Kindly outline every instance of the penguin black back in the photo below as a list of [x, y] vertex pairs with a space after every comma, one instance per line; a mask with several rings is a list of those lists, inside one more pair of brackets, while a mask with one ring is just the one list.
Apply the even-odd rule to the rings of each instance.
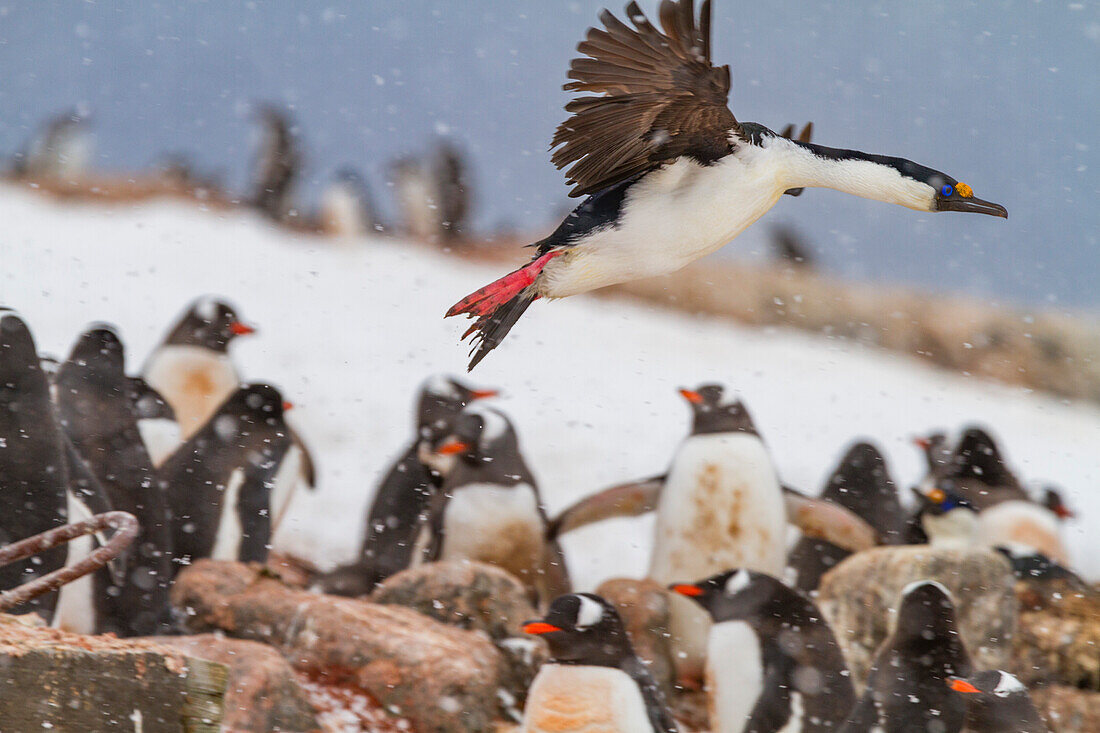
[[[891, 478], [881, 452], [871, 444], [862, 442], [849, 449], [823, 489], [821, 498], [836, 503], [853, 512], [872, 526], [884, 544], [904, 544], [908, 517], [900, 502], [895, 484]], [[796, 544], [790, 553], [788, 564], [796, 573], [796, 587], [806, 592], [816, 590], [822, 575], [851, 553], [827, 541], [803, 537]]]
[[[834, 635], [818, 609], [810, 600], [772, 576], [743, 568], [721, 573], [699, 582], [672, 585], [672, 590], [693, 599], [708, 611], [715, 624], [711, 629], [712, 640], [721, 639], [723, 624], [742, 621], [751, 627], [758, 640], [760, 660], [746, 660], [742, 657], [757, 650], [711, 644], [707, 662], [715, 688], [707, 693], [715, 697], [710, 707], [720, 715], [723, 711], [723, 694], [737, 695], [723, 685], [758, 686], [760, 693], [749, 709], [726, 710], [738, 719], [744, 714], [746, 731], [798, 730], [807, 733], [833, 730], [843, 722], [855, 703], [855, 695], [843, 655]], [[732, 729], [738, 720], [710, 721], [717, 730]], [[761, 678], [754, 680], [742, 679], [747, 670], [757, 666]], [[722, 658], [713, 658], [720, 651]]]
[[845, 733], [860, 733], [879, 728], [885, 733], [906, 733], [936, 729], [948, 733], [958, 733], [964, 725], [965, 705], [947, 686], [947, 678], [970, 675], [972, 671], [970, 658], [957, 629], [954, 606], [945, 588], [932, 581], [917, 581], [903, 590], [893, 632], [877, 650], [864, 694], [841, 729]]
[[[63, 436], [50, 399], [50, 386], [40, 364], [31, 332], [22, 319], [11, 311], [0, 310], [0, 544], [15, 542], [66, 523], [66, 485], [67, 475]], [[26, 581], [60, 568], [65, 564], [66, 548], [62, 546], [0, 568], [0, 589], [11, 589]], [[34, 609], [48, 620], [58, 599], [55, 591], [9, 612], [21, 614]]]
[[213, 557], [246, 561], [262, 561], [266, 559], [271, 530], [269, 505], [271, 485], [280, 464], [292, 442], [284, 418], [284, 402], [278, 391], [269, 385], [255, 384], [240, 388], [222, 405], [211, 419], [157, 470], [157, 481], [166, 493], [172, 517], [172, 543], [174, 556], [179, 560]]
[[139, 413], [158, 409], [147, 393], [138, 396], [135, 381], [125, 375], [123, 346], [115, 333], [108, 328], [95, 328], [82, 335], [56, 377], [56, 394], [62, 425], [80, 456], [104, 492], [111, 508], [131, 513], [138, 519], [141, 529], [124, 562], [123, 586], [109, 593], [108, 573], [97, 573], [97, 630], [129, 635], [150, 635], [158, 632], [158, 623], [167, 620], [171, 543], [167, 504], [162, 491], [154, 485], [152, 460], [146, 450], [137, 425]]
[[[546, 641], [550, 651], [551, 661], [543, 669], [549, 671], [551, 665], [605, 667], [626, 673], [637, 686], [646, 707], [646, 715], [654, 733], [677, 733], [678, 728], [664, 701], [663, 695], [644, 664], [635, 653], [619, 614], [611, 604], [599, 596], [586, 593], [560, 595], [551, 602], [544, 617], [527, 623], [524, 627], [525, 633], [537, 635]], [[537, 700], [528, 699], [528, 705], [537, 704]]]

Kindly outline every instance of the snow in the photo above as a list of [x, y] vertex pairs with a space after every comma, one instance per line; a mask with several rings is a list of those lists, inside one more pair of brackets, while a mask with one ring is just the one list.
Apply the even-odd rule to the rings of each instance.
[[[118, 325], [133, 372], [184, 306], [202, 294], [225, 295], [260, 333], [235, 342], [233, 354], [247, 380], [273, 382], [296, 407], [289, 418], [311, 446], [320, 466], [320, 490], [298, 495], [275, 545], [330, 565], [352, 558], [359, 544], [365, 508], [377, 480], [411, 437], [414, 392], [424, 377], [437, 372], [464, 373], [467, 349], [457, 342], [467, 322], [441, 317], [452, 302], [501, 274], [502, 267], [469, 263], [397, 240], [366, 241], [360, 248], [336, 247], [328, 240], [287, 233], [243, 212], [204, 212], [184, 203], [102, 206], [62, 204], [15, 189], [0, 191], [0, 300], [22, 312], [44, 353], [63, 357], [80, 331], [95, 320]], [[986, 423], [1001, 441], [1011, 464], [1030, 484], [1059, 484], [1078, 515], [1064, 530], [1078, 567], [1087, 577], [1100, 577], [1100, 543], [1084, 529], [1100, 519], [1100, 406], [1076, 403], [938, 370], [905, 358], [849, 342], [662, 311], [644, 304], [580, 297], [533, 306], [501, 348], [488, 357], [470, 379], [478, 387], [500, 387], [504, 395], [492, 401], [511, 416], [551, 513], [605, 485], [664, 472], [689, 423], [689, 411], [675, 389], [719, 380], [744, 398], [787, 483], [816, 493], [851, 441], [869, 436], [883, 449], [901, 489], [918, 482], [923, 462], [909, 438], [932, 429]], [[566, 537], [567, 558], [579, 590], [592, 589], [602, 578], [645, 572], [653, 519], [643, 517], [586, 528]]]

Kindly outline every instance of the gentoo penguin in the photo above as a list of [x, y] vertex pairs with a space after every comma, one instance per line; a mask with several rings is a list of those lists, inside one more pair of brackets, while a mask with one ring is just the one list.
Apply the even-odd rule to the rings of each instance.
[[926, 494], [914, 487], [913, 492], [918, 504], [914, 522], [910, 532], [910, 542], [914, 544], [926, 544], [948, 548], [965, 549], [973, 547], [978, 544], [977, 534], [978, 514], [976, 509], [970, 501], [951, 490], [933, 489]]
[[844, 733], [867, 733], [872, 730], [887, 733], [910, 733], [932, 731], [958, 733], [963, 727], [966, 710], [964, 702], [946, 686], [949, 677], [967, 677], [972, 671], [969, 655], [957, 630], [954, 607], [948, 591], [938, 583], [926, 580], [913, 583], [902, 590], [894, 631], [877, 650], [863, 695], [840, 730]]
[[467, 168], [464, 157], [454, 144], [445, 140], [440, 143], [436, 151], [434, 164], [435, 194], [439, 209], [440, 232], [445, 241], [460, 238], [465, 231], [470, 208], [470, 189]]
[[400, 218], [400, 225], [404, 233], [418, 240], [431, 241], [439, 235], [441, 216], [439, 210], [436, 191], [429, 171], [423, 162], [411, 157], [407, 157], [394, 162], [391, 167], [391, 176], [394, 194]]
[[[821, 492], [821, 498], [837, 503], [854, 512], [873, 526], [883, 544], [904, 544], [907, 515], [900, 503], [896, 487], [889, 474], [884, 458], [878, 449], [869, 443], [859, 442], [849, 449]], [[794, 577], [794, 587], [805, 592], [816, 591], [822, 574], [852, 553], [824, 540], [802, 537], [789, 554], [788, 565]]]
[[193, 302], [146, 361], [142, 375], [147, 383], [165, 398], [174, 411], [182, 440], [186, 440], [196, 433], [216, 410], [240, 385], [240, 377], [228, 353], [229, 345], [238, 337], [255, 333], [255, 328], [243, 322], [232, 306], [220, 300], [205, 297]]
[[454, 418], [451, 429], [434, 444], [436, 458], [451, 458], [441, 489], [432, 495], [429, 521], [425, 529], [429, 533], [426, 560], [475, 560], [496, 565], [510, 572], [522, 581], [540, 604], [569, 590], [569, 580], [563, 554], [557, 541], [548, 538], [546, 514], [535, 479], [522, 457], [514, 427], [504, 414], [489, 407], [473, 405]]
[[1055, 514], [1059, 519], [1064, 521], [1075, 518], [1076, 514], [1067, 506], [1058, 490], [1048, 486], [1044, 491], [1044, 495], [1043, 506]]
[[256, 115], [262, 128], [259, 149], [255, 159], [253, 181], [254, 190], [252, 198], [253, 205], [263, 214], [274, 221], [283, 221], [291, 211], [291, 194], [302, 165], [302, 156], [293, 123], [284, 111], [271, 105], [264, 105], [257, 110]]
[[[167, 503], [162, 491], [154, 485], [153, 466], [138, 429], [138, 418], [143, 412], [158, 409], [152, 394], [136, 395], [140, 385], [125, 375], [123, 345], [112, 329], [100, 327], [83, 333], [56, 377], [56, 395], [61, 424], [80, 457], [104, 491], [111, 509], [126, 511], [136, 517], [142, 530], [125, 556], [122, 586], [113, 586], [106, 570], [95, 574], [95, 633], [114, 632], [123, 636], [152, 635], [164, 629], [157, 625], [168, 621], [168, 588], [172, 573], [170, 561], [171, 541]], [[68, 586], [62, 590], [63, 603]], [[142, 400], [154, 404], [142, 406]]]
[[949, 688], [960, 694], [966, 705], [965, 733], [1049, 733], [1049, 728], [1035, 707], [1025, 686], [1013, 675], [1002, 670], [990, 670], [977, 673], [967, 678], [953, 677], [946, 680]]
[[325, 233], [339, 237], [357, 237], [381, 231], [381, 226], [366, 182], [356, 170], [349, 168], [341, 168], [336, 174], [334, 179], [325, 189], [322, 195], [320, 207], [321, 226]]
[[[772, 227], [772, 243], [776, 258], [785, 266], [809, 270], [814, 267], [814, 258], [804, 240], [791, 227]], [[801, 193], [802, 189], [794, 189]]]
[[934, 486], [936, 481], [948, 471], [953, 454], [953, 448], [948, 442], [946, 434], [941, 431], [935, 431], [925, 435], [919, 435], [912, 438], [912, 443], [921, 450], [925, 458], [927, 474], [923, 482], [929, 486]]
[[280, 465], [292, 443], [284, 418], [284, 410], [288, 407], [277, 390], [269, 385], [255, 384], [240, 388], [222, 405], [204, 427], [174, 453], [156, 472], [157, 485], [166, 493], [172, 517], [172, 544], [175, 562], [184, 564], [201, 558], [263, 562], [267, 556], [271, 530], [271, 486]]
[[[0, 545], [17, 541], [67, 523], [67, 472], [63, 434], [50, 399], [50, 387], [41, 366], [30, 330], [21, 318], [12, 311], [0, 308]], [[65, 564], [67, 552], [66, 546], [60, 546], [29, 558], [0, 567], [0, 589], [7, 590], [60, 568]], [[47, 621], [51, 620], [59, 595], [53, 591], [9, 612], [16, 613], [37, 612]]]
[[619, 615], [610, 603], [596, 595], [582, 593], [559, 596], [552, 601], [544, 618], [526, 623], [523, 631], [546, 639], [551, 659], [540, 668], [528, 692], [521, 729], [526, 733], [676, 733], [678, 728], [667, 707], [660, 689], [634, 651]]
[[1006, 208], [974, 197], [972, 188], [944, 173], [905, 159], [834, 148], [786, 138], [757, 123], [739, 122], [727, 107], [731, 71], [711, 63], [711, 3], [705, 0], [697, 18], [692, 0], [662, 0], [659, 11], [661, 30], [649, 21], [634, 1], [626, 6], [627, 24], [605, 10], [599, 15], [605, 29], [591, 28], [571, 66], [566, 90], [586, 93], [565, 105], [571, 117], [559, 126], [551, 143], [553, 164], [567, 170], [572, 196], [585, 198], [550, 236], [536, 243], [532, 262], [460, 300], [445, 315], [466, 314], [477, 319], [465, 335], [473, 337], [472, 369], [496, 345], [537, 298], [557, 299], [640, 278], [669, 274], [724, 246], [772, 208], [788, 190], [819, 186], [924, 212], [963, 211], [1008, 218]]
[[970, 502], [977, 510], [981, 511], [1000, 502], [1012, 500], [1029, 501], [1029, 497], [1019, 480], [1008, 467], [994, 439], [984, 429], [973, 427], [965, 431], [956, 446], [947, 470], [935, 481], [935, 487], [952, 491]]
[[[705, 578], [733, 567], [742, 567], [780, 577], [786, 564], [786, 533], [787, 513], [780, 483], [770, 456], [745, 406], [739, 400], [723, 402], [723, 386], [709, 383], [694, 390], [680, 390], [693, 411], [693, 430], [676, 451], [659, 499], [649, 577], [664, 586], [688, 578]], [[670, 608], [671, 646], [680, 676], [695, 677], [702, 673], [709, 622], [705, 611], [689, 600], [674, 596]]]
[[404, 454], [395, 462], [376, 489], [364, 523], [364, 537], [357, 562], [339, 569], [322, 582], [326, 591], [346, 595], [361, 595], [370, 592], [376, 584], [411, 564], [417, 537], [434, 491], [440, 487], [447, 466], [436, 459], [434, 470], [422, 460], [422, 455], [430, 460], [430, 454], [437, 441], [451, 428], [452, 421], [470, 402], [497, 395], [496, 390], [474, 389], [456, 379], [443, 375], [433, 375], [422, 384], [417, 405], [416, 431]]
[[64, 182], [74, 182], [84, 177], [94, 156], [94, 143], [89, 128], [89, 118], [75, 109], [52, 118], [46, 123], [17, 157], [15, 170], [18, 175], [34, 179], [46, 179]]
[[1016, 578], [1031, 583], [1042, 583], [1048, 581], [1065, 581], [1070, 586], [1080, 591], [1091, 591], [1090, 586], [1077, 574], [1048, 557], [1030, 547], [1010, 546], [997, 546], [993, 548], [1002, 554], [1010, 563]]
[[855, 694], [842, 652], [822, 614], [810, 600], [772, 576], [737, 568], [695, 583], [673, 584], [670, 589], [697, 602], [714, 620], [707, 641], [706, 682], [711, 733], [778, 733], [783, 730], [816, 733], [835, 730], [846, 718], [855, 702]]

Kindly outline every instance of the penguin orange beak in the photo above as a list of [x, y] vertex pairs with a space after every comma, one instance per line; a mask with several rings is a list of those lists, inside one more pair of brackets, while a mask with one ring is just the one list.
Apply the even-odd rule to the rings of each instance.
[[482, 390], [471, 390], [470, 394], [473, 400], [490, 398], [498, 395], [499, 394], [498, 390], [490, 389], [484, 389]]
[[913, 444], [922, 450], [927, 450], [931, 445], [930, 441], [926, 438], [917, 436], [912, 439]]
[[540, 635], [563, 630], [549, 623], [538, 621], [536, 622], [530, 622], [524, 625], [522, 630], [527, 634], [536, 635]]
[[1075, 513], [1064, 505], [1058, 504], [1053, 510], [1057, 517], [1064, 520], [1077, 517]]
[[957, 692], [969, 694], [980, 693], [980, 690], [965, 680], [957, 678], [948, 678], [947, 681], [948, 686], [953, 690]]
[[690, 584], [676, 584], [671, 586], [671, 590], [679, 594], [690, 597], [697, 597], [703, 595], [703, 590], [698, 587], [698, 586]]
[[680, 389], [679, 392], [686, 400], [693, 404], [701, 404], [703, 401], [703, 397], [697, 392], [685, 389]]
[[294, 408], [294, 403], [289, 401], [285, 401], [281, 404], [284, 411], [288, 411]]
[[453, 455], [465, 452], [470, 448], [469, 444], [462, 441], [454, 440], [441, 445], [436, 451], [437, 454], [442, 455]]
[[235, 335], [240, 336], [253, 334], [257, 331], [255, 328], [239, 321], [234, 321], [229, 325], [230, 331]]

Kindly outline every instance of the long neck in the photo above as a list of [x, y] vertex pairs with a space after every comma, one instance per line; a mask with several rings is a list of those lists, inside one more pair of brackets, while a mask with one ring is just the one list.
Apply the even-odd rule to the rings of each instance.
[[920, 211], [930, 211], [935, 194], [935, 188], [902, 174], [901, 170], [918, 169], [923, 167], [904, 159], [873, 155], [857, 151], [832, 148], [778, 138], [773, 142], [783, 153], [783, 184], [786, 188], [815, 187], [829, 188], [865, 198], [896, 204]]

